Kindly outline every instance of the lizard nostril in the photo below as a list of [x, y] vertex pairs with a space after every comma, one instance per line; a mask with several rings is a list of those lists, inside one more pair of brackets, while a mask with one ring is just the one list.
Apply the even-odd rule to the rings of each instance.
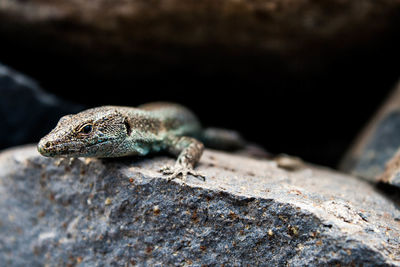
[[51, 145], [51, 143], [50, 142], [46, 142], [45, 144], [45, 148], [49, 148]]

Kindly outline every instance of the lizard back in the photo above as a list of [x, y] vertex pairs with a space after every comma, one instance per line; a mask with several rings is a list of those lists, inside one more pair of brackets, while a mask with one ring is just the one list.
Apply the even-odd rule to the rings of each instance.
[[166, 133], [173, 134], [178, 136], [182, 135], [197, 136], [201, 131], [201, 126], [199, 121], [197, 118], [190, 110], [183, 106], [178, 104], [163, 102], [154, 102], [139, 106], [138, 109], [151, 113], [152, 117], [159, 119], [161, 121], [162, 131]]

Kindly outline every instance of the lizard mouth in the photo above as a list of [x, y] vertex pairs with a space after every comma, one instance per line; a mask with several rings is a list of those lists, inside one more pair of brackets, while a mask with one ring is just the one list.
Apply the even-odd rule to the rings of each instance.
[[74, 148], [65, 144], [59, 144], [61, 143], [55, 144], [54, 142], [48, 141], [42, 139], [38, 144], [38, 151], [41, 155], [49, 157], [60, 156], [67, 156], [79, 152], [79, 149]]
[[95, 156], [98, 149], [97, 146], [110, 142], [110, 140], [106, 140], [96, 143], [92, 144], [88, 144], [80, 142], [68, 143], [63, 143], [48, 141], [42, 138], [38, 144], [37, 148], [39, 153], [44, 156], [49, 157], [76, 157]]

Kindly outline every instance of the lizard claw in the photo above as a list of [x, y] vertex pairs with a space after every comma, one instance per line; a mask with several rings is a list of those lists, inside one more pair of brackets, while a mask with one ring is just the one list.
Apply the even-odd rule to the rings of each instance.
[[205, 181], [205, 176], [199, 172], [196, 171], [190, 168], [178, 165], [173, 166], [175, 167], [169, 166], [165, 166], [160, 169], [160, 172], [169, 176], [167, 178], [169, 181], [178, 178], [186, 182], [188, 174], [189, 175], [191, 175], [204, 181]]

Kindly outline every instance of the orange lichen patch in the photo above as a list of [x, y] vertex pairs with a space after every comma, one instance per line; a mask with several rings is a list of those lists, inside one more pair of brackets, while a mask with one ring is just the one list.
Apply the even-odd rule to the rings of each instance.
[[290, 226], [289, 224], [288, 229], [290, 234], [296, 236], [299, 234], [299, 228], [296, 226]]
[[83, 258], [80, 256], [76, 258], [76, 261], [78, 264], [82, 262]]
[[104, 203], [106, 205], [110, 205], [112, 203], [112, 199], [108, 197], [107, 197]]
[[155, 215], [159, 215], [160, 213], [160, 211], [159, 206], [154, 206], [153, 209], [153, 214]]
[[274, 234], [272, 230], [270, 229], [269, 228], [268, 232], [267, 232], [269, 237], [272, 237]]
[[198, 214], [197, 216], [197, 212], [195, 209], [192, 214], [192, 217], [191, 218], [193, 222], [198, 223], [199, 221]]
[[230, 211], [229, 216], [232, 220], [234, 220], [238, 218], [238, 215], [236, 214], [232, 211]]

